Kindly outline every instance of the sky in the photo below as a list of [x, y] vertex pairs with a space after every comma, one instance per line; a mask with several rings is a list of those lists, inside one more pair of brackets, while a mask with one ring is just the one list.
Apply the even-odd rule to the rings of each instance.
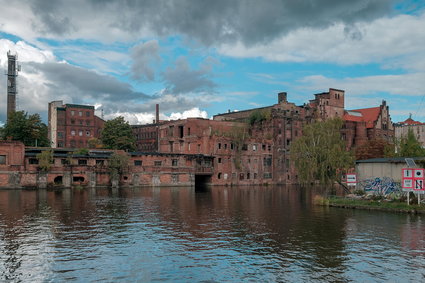
[[[68, 103], [95, 105], [98, 115], [103, 112], [105, 120], [123, 115], [131, 124], [143, 124], [153, 122], [156, 103], [160, 104], [160, 119], [177, 119], [189, 117], [211, 118], [215, 114], [277, 104], [277, 92], [288, 92], [288, 101], [301, 105], [314, 98], [315, 93], [327, 92], [330, 88], [345, 89], [345, 109], [354, 109], [380, 106], [383, 99], [387, 101], [393, 122], [404, 121], [411, 113], [413, 119], [425, 122], [425, 21], [425, 1], [365, 0], [213, 0], [89, 0], [57, 1], [43, 0], [21, 1], [0, 0], [0, 68], [6, 72], [8, 50], [17, 54], [21, 70], [18, 77], [17, 109], [40, 114], [46, 123], [48, 102], [58, 100]], [[0, 82], [0, 125], [6, 121], [6, 75]]]

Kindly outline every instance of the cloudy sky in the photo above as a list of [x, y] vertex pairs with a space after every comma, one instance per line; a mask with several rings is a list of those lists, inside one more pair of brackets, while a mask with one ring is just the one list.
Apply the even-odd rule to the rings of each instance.
[[[17, 53], [22, 69], [18, 78], [18, 109], [40, 114], [46, 119], [48, 101], [62, 100], [66, 103], [91, 104], [104, 111], [105, 118], [122, 115], [133, 124], [151, 122], [154, 117], [154, 104], [160, 103], [161, 119], [197, 116], [207, 117], [230, 110], [239, 110], [275, 104], [278, 91], [288, 91], [288, 101], [302, 104], [313, 98], [313, 94], [336, 88], [346, 90], [346, 109], [378, 106], [385, 98], [394, 122], [406, 119], [410, 112], [416, 120], [425, 121], [425, 28], [425, 1], [347, 0], [213, 0], [95, 0], [51, 1], [47, 0], [19, 1], [0, 0], [0, 69], [6, 70], [8, 49]], [[0, 124], [5, 121], [6, 105], [6, 75], [0, 82]]]

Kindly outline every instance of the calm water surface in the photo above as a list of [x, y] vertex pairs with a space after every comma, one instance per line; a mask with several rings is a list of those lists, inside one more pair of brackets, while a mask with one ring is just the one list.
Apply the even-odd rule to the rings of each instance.
[[425, 282], [425, 221], [423, 216], [320, 207], [312, 204], [312, 200], [319, 191], [285, 187], [262, 188], [214, 188], [208, 191], [197, 192], [192, 188], [168, 188], [98, 189], [50, 191], [0, 191], [0, 281], [23, 282], [67, 281], [86, 282], [100, 281], [115, 282], [148, 282], [152, 281], [187, 282]]

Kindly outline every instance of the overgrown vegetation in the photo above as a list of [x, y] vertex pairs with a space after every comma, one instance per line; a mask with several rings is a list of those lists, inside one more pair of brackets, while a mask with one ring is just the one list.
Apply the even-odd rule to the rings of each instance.
[[49, 171], [52, 166], [54, 161], [53, 154], [53, 150], [45, 150], [40, 153], [36, 155], [36, 159], [37, 157], [39, 164], [39, 168], [42, 169], [40, 170], [45, 172]]
[[77, 150], [73, 152], [73, 155], [88, 155], [89, 153], [89, 149], [85, 148], [81, 148], [77, 149]]
[[425, 213], [425, 206], [421, 205], [413, 204], [413, 200], [409, 206], [406, 202], [398, 200], [393, 201], [375, 200], [355, 199], [334, 197], [326, 198], [320, 197], [316, 197], [314, 200], [315, 204], [329, 206], [334, 206], [351, 208], [372, 209], [393, 211], [406, 212], [418, 212]]
[[341, 180], [341, 174], [347, 169], [354, 166], [354, 157], [352, 152], [346, 150], [346, 146], [341, 137], [340, 130], [343, 124], [343, 120], [335, 118], [324, 121], [317, 122], [304, 126], [303, 135], [292, 143], [290, 148], [291, 158], [295, 165], [299, 175], [300, 183], [307, 184], [315, 181], [325, 185]]
[[112, 179], [119, 179], [120, 176], [128, 171], [128, 167], [129, 157], [127, 154], [123, 154], [113, 153], [108, 161], [108, 167], [111, 178]]
[[3, 139], [8, 139], [23, 142], [27, 146], [32, 146], [49, 147], [49, 142], [47, 136], [47, 126], [41, 122], [40, 114], [34, 114], [30, 115], [23, 111], [16, 111], [10, 115], [8, 120], [1, 132]]
[[248, 119], [248, 121], [251, 126], [257, 123], [260, 123], [264, 121], [272, 119], [271, 118], [271, 110], [269, 109], [257, 109], [251, 113]]

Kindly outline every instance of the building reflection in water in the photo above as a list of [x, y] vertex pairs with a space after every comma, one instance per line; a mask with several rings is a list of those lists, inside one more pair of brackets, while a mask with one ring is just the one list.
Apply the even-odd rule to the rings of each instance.
[[[192, 188], [166, 188], [76, 189], [24, 191], [0, 191], [0, 248], [5, 251], [1, 254], [0, 274], [4, 279], [14, 281], [34, 279], [38, 281], [57, 279], [73, 279], [83, 276], [96, 280], [106, 279], [116, 273], [125, 274], [126, 280], [135, 279], [152, 280], [176, 277], [181, 278], [216, 268], [215, 279], [224, 281], [236, 278], [246, 278], [276, 281], [313, 280], [342, 281], [371, 278], [356, 277], [356, 271], [363, 271], [361, 261], [366, 261], [362, 253], [385, 263], [385, 258], [371, 252], [372, 247], [385, 249], [389, 245], [398, 246], [416, 255], [418, 250], [424, 250], [424, 225], [417, 218], [383, 213], [373, 213], [321, 207], [312, 204], [313, 196], [324, 193], [317, 189], [303, 189], [296, 187], [216, 187], [199, 193]], [[94, 277], [93, 270], [102, 269], [101, 277]]]

